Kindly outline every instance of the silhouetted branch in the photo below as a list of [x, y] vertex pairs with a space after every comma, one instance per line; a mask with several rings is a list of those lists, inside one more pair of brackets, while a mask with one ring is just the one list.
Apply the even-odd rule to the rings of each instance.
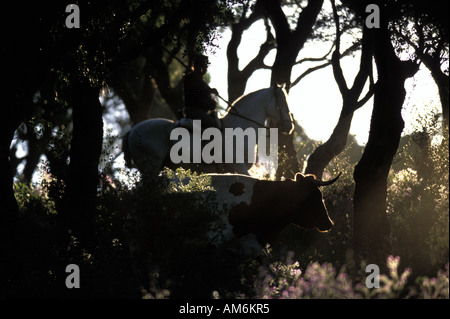
[[339, 18], [335, 4], [334, 0], [331, 1], [336, 30], [336, 37], [335, 44], [336, 48], [332, 55], [332, 61], [331, 59], [332, 64], [334, 77], [337, 84], [342, 95], [346, 94], [349, 90], [346, 83], [340, 63], [340, 35]]
[[271, 50], [275, 48], [275, 39], [271, 32], [270, 27], [265, 20], [266, 30], [266, 39], [264, 43], [260, 47], [260, 49], [256, 57], [253, 58], [242, 71], [243, 76], [246, 80], [252, 75], [254, 71], [261, 68], [270, 69], [270, 67], [264, 64], [264, 60], [267, 55]]
[[335, 43], [333, 43], [329, 50], [324, 56], [317, 58], [304, 58], [299, 60], [295, 63], [296, 65], [300, 64], [304, 62], [317, 62], [321, 61], [326, 60], [328, 56], [331, 52], [333, 49], [335, 45]]
[[[298, 84], [302, 79], [313, 72], [324, 68], [331, 65], [332, 64], [332, 60], [331, 59], [326, 62], [322, 64], [312, 67], [308, 69], [295, 79], [292, 83], [291, 88]], [[340, 55], [340, 58], [347, 56], [354, 52], [360, 45], [360, 41], [356, 42], [355, 42], [347, 49]]]

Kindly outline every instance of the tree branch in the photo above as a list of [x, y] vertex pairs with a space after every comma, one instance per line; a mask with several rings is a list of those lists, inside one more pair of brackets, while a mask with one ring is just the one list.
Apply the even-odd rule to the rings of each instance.
[[349, 90], [346, 83], [340, 63], [340, 35], [339, 18], [334, 0], [331, 0], [336, 29], [336, 37], [335, 44], [336, 48], [332, 55], [332, 59], [331, 59], [334, 77], [340, 91], [342, 95], [346, 94]]
[[373, 84], [373, 80], [372, 78], [371, 83], [369, 89], [369, 90], [363, 98], [356, 103], [354, 108], [353, 111], [355, 111], [367, 103], [368, 100], [372, 97], [374, 93], [376, 88], [376, 84]]
[[228, 97], [229, 101], [233, 101], [244, 93], [247, 80], [256, 69], [266, 67], [263, 62], [264, 58], [274, 44], [270, 44], [273, 37], [269, 30], [267, 30], [267, 38], [265, 43], [260, 48], [258, 55], [245, 67], [243, 71], [239, 71], [239, 58], [237, 54], [237, 50], [241, 42], [243, 33], [254, 23], [263, 17], [263, 11], [259, 1], [258, 1], [254, 10], [247, 19], [244, 14], [239, 22], [235, 23], [231, 26], [232, 31], [232, 35], [227, 47], [228, 73], [227, 79], [228, 83]]
[[329, 50], [324, 56], [317, 58], [305, 58], [301, 59], [294, 63], [297, 65], [300, 64], [304, 62], [317, 62], [321, 61], [326, 60], [328, 56], [331, 52], [333, 49], [335, 45], [335, 43], [333, 43]]
[[333, 14], [335, 24], [336, 32], [336, 38], [335, 45], [336, 43], [336, 48], [337, 49], [334, 51], [339, 53], [340, 49], [340, 40], [341, 34], [339, 22], [339, 17], [337, 11], [336, 5], [334, 0], [331, 0], [331, 2]]
[[304, 72], [298, 77], [297, 76], [296, 80], [292, 83], [291, 88], [298, 84], [302, 79], [313, 72], [326, 67], [330, 65], [331, 64], [331, 60], [328, 60], [328, 61], [322, 64], [308, 69]]
[[[302, 79], [313, 72], [321, 69], [331, 65], [332, 64], [332, 60], [331, 59], [326, 62], [322, 64], [312, 67], [308, 69], [304, 72], [292, 83], [291, 88], [298, 84]], [[340, 58], [342, 58], [349, 55], [353, 52], [360, 46], [360, 42], [355, 42], [340, 55]]]
[[260, 46], [260, 49], [256, 57], [253, 58], [242, 71], [242, 75], [246, 81], [253, 73], [255, 71], [260, 68], [268, 68], [268, 66], [264, 64], [264, 60], [267, 55], [271, 50], [275, 48], [275, 39], [272, 34], [270, 30], [270, 26], [266, 22], [266, 28], [267, 34], [265, 42]]
[[266, 12], [270, 19], [274, 27], [276, 35], [277, 41], [291, 34], [291, 30], [287, 18], [282, 10], [280, 1], [276, 0], [261, 0], [263, 1]]
[[367, 78], [369, 77], [371, 81], [371, 84], [373, 84], [373, 77], [372, 72], [373, 74], [372, 61], [372, 40], [368, 31], [364, 28], [363, 33], [361, 48], [360, 68], [355, 78], [352, 86], [350, 90], [352, 96], [356, 99], [359, 97], [364, 87]]

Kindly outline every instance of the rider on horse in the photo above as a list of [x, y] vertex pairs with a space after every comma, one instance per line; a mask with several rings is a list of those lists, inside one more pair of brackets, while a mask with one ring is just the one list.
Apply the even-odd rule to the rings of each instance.
[[191, 71], [186, 74], [184, 78], [184, 90], [185, 102], [184, 115], [188, 118], [201, 120], [202, 129], [210, 127], [220, 127], [220, 120], [218, 119], [216, 110], [217, 102], [210, 94], [218, 94], [217, 90], [209, 87], [206, 83], [203, 78], [206, 73], [209, 62], [207, 57], [203, 55], [195, 55], [192, 62]]

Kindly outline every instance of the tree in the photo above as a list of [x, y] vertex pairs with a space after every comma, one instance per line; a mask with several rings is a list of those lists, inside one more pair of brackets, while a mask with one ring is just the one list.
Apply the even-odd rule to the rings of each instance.
[[[193, 0], [173, 1], [126, 1], [116, 0], [105, 2], [80, 0], [76, 2], [81, 14], [80, 28], [66, 28], [65, 4], [55, 1], [43, 5], [39, 2], [27, 3], [26, 9], [21, 2], [8, 4], [8, 14], [0, 20], [2, 43], [0, 58], [4, 80], [2, 84], [2, 104], [4, 113], [0, 120], [0, 187], [2, 203], [2, 211], [0, 219], [0, 274], [0, 295], [4, 298], [12, 284], [23, 281], [24, 258], [21, 244], [33, 237], [23, 235], [30, 229], [23, 226], [23, 221], [28, 221], [33, 217], [20, 215], [13, 188], [14, 182], [13, 177], [17, 162], [11, 144], [19, 125], [28, 128], [26, 134], [16, 134], [28, 140], [30, 152], [25, 156], [27, 180], [36, 167], [36, 159], [45, 151], [50, 164], [50, 173], [57, 184], [59, 193], [54, 196], [56, 211], [56, 229], [58, 248], [44, 241], [49, 245], [47, 251], [67, 246], [71, 234], [77, 238], [81, 246], [89, 251], [98, 243], [94, 222], [97, 211], [97, 189], [99, 182], [99, 159], [103, 142], [103, 108], [98, 97], [113, 70], [129, 63], [164, 40], [174, 46], [192, 41], [192, 49], [198, 49], [209, 40], [215, 29], [229, 15], [228, 0], [206, 1]], [[64, 258], [66, 250], [50, 253], [58, 256], [57, 268]], [[38, 129], [43, 126], [43, 136], [52, 138], [40, 140]], [[158, 71], [161, 75], [159, 84], [164, 85], [164, 70]], [[52, 154], [56, 147], [62, 156]], [[181, 22], [185, 24], [185, 28], [179, 28]], [[58, 141], [58, 134], [65, 137]], [[203, 10], [198, 10], [198, 6], [203, 6]], [[34, 230], [36, 226], [27, 224]]]
[[[113, 93], [119, 97], [123, 102], [130, 117], [132, 125], [135, 125], [142, 121], [146, 120], [150, 117], [152, 110], [151, 106], [156, 99], [156, 94], [159, 92], [164, 99], [165, 104], [168, 111], [166, 116], [175, 120], [178, 116], [178, 110], [182, 108], [183, 103], [182, 84], [181, 77], [184, 71], [184, 67], [171, 56], [163, 50], [161, 46], [154, 46], [146, 50], [138, 57], [132, 61], [113, 70], [107, 79], [107, 83], [111, 86]], [[164, 106], [158, 106], [162, 109]]]
[[[405, 80], [415, 74], [419, 65], [412, 61], [403, 61], [398, 58], [392, 45], [388, 24], [393, 15], [398, 12], [392, 3], [377, 3], [384, 10], [380, 18], [380, 27], [364, 31], [371, 33], [374, 45], [373, 51], [377, 69], [378, 78], [374, 96], [374, 104], [370, 127], [369, 139], [361, 159], [356, 166], [354, 172], [355, 187], [354, 198], [354, 228], [353, 241], [356, 248], [365, 255], [369, 254], [375, 258], [384, 258], [382, 249], [387, 243], [386, 238], [389, 232], [386, 213], [386, 203], [387, 179], [393, 158], [397, 150], [404, 124], [401, 114], [401, 110], [406, 94], [404, 87]], [[356, 11], [359, 16], [363, 16], [366, 3], [349, 2], [349, 6]]]
[[[7, 221], [17, 217], [18, 211], [12, 187], [10, 147], [14, 132], [20, 124], [31, 118], [43, 101], [70, 106], [73, 126], [70, 145], [69, 165], [64, 178], [65, 185], [63, 210], [59, 212], [63, 227], [74, 228], [80, 236], [89, 227], [95, 213], [99, 158], [103, 141], [102, 107], [99, 100], [100, 91], [107, 80], [111, 71], [132, 61], [164, 39], [171, 39], [174, 44], [192, 42], [191, 48], [197, 50], [210, 39], [212, 32], [228, 15], [228, 1], [194, 1], [176, 1], [169, 4], [165, 1], [134, 1], [128, 2], [112, 1], [107, 4], [80, 0], [78, 4], [82, 16], [80, 28], [66, 28], [64, 22], [66, 18], [65, 7], [57, 4], [48, 8], [35, 3], [23, 16], [20, 6], [12, 6], [10, 15], [2, 21], [2, 33], [4, 40], [1, 56], [7, 81], [4, 102], [11, 111], [8, 117], [2, 117], [1, 164], [0, 184], [7, 199], [5, 218], [2, 227], [11, 228]], [[161, 86], [166, 88], [165, 69], [157, 70]], [[48, 107], [44, 106], [44, 113], [52, 114]], [[198, 10], [196, 5], [203, 5], [204, 10]], [[62, 107], [65, 113], [68, 107]], [[170, 96], [170, 89], [165, 96]], [[180, 23], [185, 25], [179, 29]], [[156, 69], [158, 64], [152, 66]]]
[[3, 95], [2, 103], [5, 112], [0, 121], [1, 132], [0, 159], [0, 190], [4, 199], [0, 223], [2, 236], [8, 237], [14, 230], [14, 222], [18, 216], [18, 209], [13, 190], [13, 174], [10, 163], [10, 147], [15, 131], [23, 121], [33, 113], [33, 95], [40, 82], [44, 80], [44, 71], [49, 62], [42, 57], [40, 37], [50, 30], [46, 19], [56, 12], [50, 9], [40, 16], [35, 12], [40, 12], [39, 5], [31, 5], [25, 13], [15, 5], [10, 6], [10, 13], [0, 23], [2, 37], [3, 41], [0, 59], [2, 66], [2, 74], [6, 80], [2, 85]]
[[[233, 101], [244, 93], [247, 81], [254, 72], [259, 69], [271, 69], [270, 85], [284, 84], [288, 92], [291, 87], [291, 72], [293, 67], [300, 62], [295, 59], [306, 42], [311, 36], [317, 18], [322, 7], [323, 1], [311, 1], [303, 8], [299, 3], [291, 4], [287, 2], [274, 0], [257, 0], [252, 7], [249, 1], [244, 3], [238, 11], [239, 19], [231, 25], [232, 36], [227, 48], [228, 68], [228, 90], [229, 100]], [[237, 49], [241, 41], [243, 32], [249, 28], [252, 24], [264, 18], [266, 30], [266, 40], [260, 47], [258, 54], [243, 68], [239, 70], [239, 58], [237, 54]], [[286, 177], [293, 177], [300, 167], [296, 157], [296, 153], [293, 143], [292, 136], [282, 133], [279, 137], [279, 163], [277, 173], [277, 178]], [[264, 59], [270, 51], [276, 47], [276, 56], [273, 65], [269, 66], [264, 63]], [[283, 6], [294, 8], [295, 12], [292, 16], [288, 16], [282, 11]], [[290, 23], [291, 20], [295, 20], [295, 26], [292, 31]], [[272, 33], [272, 25], [275, 32], [275, 37]]]
[[449, 122], [449, 70], [448, 66], [449, 56], [449, 28], [448, 17], [444, 17], [443, 12], [447, 12], [449, 8], [449, 3], [445, 2], [432, 5], [423, 1], [413, 4], [406, 4], [403, 9], [404, 14], [391, 24], [391, 29], [396, 38], [396, 42], [397, 50], [407, 52], [412, 50], [411, 56], [420, 60], [429, 70], [438, 88], [441, 104], [444, 123], [448, 128]]
[[[287, 19], [281, 8], [280, 2], [273, 0], [264, 1], [264, 6], [266, 13], [273, 25], [275, 30], [276, 36], [277, 51], [274, 63], [272, 67], [271, 85], [275, 85], [285, 83], [288, 92], [291, 86], [291, 73], [299, 52], [305, 43], [311, 33], [314, 24], [324, 1], [309, 1], [307, 6], [303, 8], [299, 16], [294, 30], [291, 30]], [[292, 137], [285, 134], [281, 134], [279, 144], [279, 154], [283, 154], [282, 155], [276, 175], [279, 180], [281, 176], [292, 177], [299, 169], [299, 165], [297, 159]]]
[[[299, 52], [302, 48], [310, 35], [323, 4], [323, 0], [313, 1], [308, 1], [307, 6], [303, 8], [297, 20], [295, 29], [291, 30], [289, 23], [281, 7], [281, 3], [276, 0], [263, 0], [266, 13], [273, 25], [276, 35], [277, 52], [272, 69], [271, 84], [276, 85], [285, 83], [288, 92], [291, 86], [291, 73]], [[279, 142], [279, 153], [283, 157], [279, 160], [279, 164], [276, 175], [278, 180], [283, 176], [290, 178], [294, 176], [298, 171], [300, 166], [297, 159], [295, 149], [293, 143], [293, 137], [286, 134], [281, 134]]]
[[[252, 6], [249, 1], [244, 3], [237, 12], [238, 20], [231, 25], [232, 34], [231, 39], [227, 47], [228, 69], [228, 93], [231, 101], [243, 94], [248, 79], [257, 69], [268, 69], [272, 70], [271, 85], [285, 83], [288, 89], [297, 84], [309, 74], [332, 64], [339, 63], [339, 59], [355, 51], [361, 45], [356, 42], [343, 52], [335, 55], [333, 59], [327, 59], [334, 46], [323, 57], [310, 57], [297, 60], [297, 56], [308, 39], [322, 41], [329, 38], [328, 32], [331, 21], [325, 13], [319, 14], [323, 2], [311, 1], [305, 6], [303, 2], [271, 1], [258, 0]], [[243, 32], [256, 22], [264, 19], [266, 30], [266, 39], [256, 56], [240, 71], [239, 66], [239, 58], [237, 54], [237, 49], [240, 44]], [[278, 180], [282, 176], [290, 177], [298, 171], [300, 166], [296, 157], [296, 153], [291, 136], [284, 134], [279, 135], [279, 164], [277, 174]], [[291, 72], [293, 67], [305, 62], [323, 62], [312, 67], [305, 71], [291, 83]], [[275, 63], [271, 66], [265, 64], [264, 59], [272, 49], [276, 49], [277, 55]], [[350, 15], [346, 19], [341, 31], [343, 32], [350, 28], [354, 27], [355, 23]], [[364, 84], [365, 78], [361, 74], [356, 82]], [[355, 85], [356, 91], [361, 85]], [[345, 121], [349, 125], [352, 119]], [[273, 28], [276, 35], [271, 34]], [[325, 147], [318, 151], [326, 151]], [[363, 73], [367, 74], [367, 67]], [[367, 98], [358, 103], [365, 102]], [[347, 106], [344, 113], [348, 112]], [[287, 10], [292, 13], [286, 14]]]
[[263, 0], [266, 13], [273, 25], [276, 35], [277, 52], [274, 63], [272, 67], [272, 73], [271, 84], [279, 84], [286, 83], [288, 92], [291, 86], [291, 76], [292, 68], [296, 63], [296, 59], [299, 52], [302, 48], [311, 34], [312, 30], [323, 4], [323, 0], [313, 1], [308, 1], [307, 6], [303, 8], [297, 20], [295, 28], [292, 31], [286, 16], [282, 10], [280, 1], [274, 0]]
[[[247, 12], [251, 9], [249, 2], [243, 4], [240, 15], [237, 21], [232, 23], [231, 26], [232, 35], [227, 47], [228, 73], [228, 98], [231, 103], [244, 94], [245, 89], [247, 82], [250, 77], [256, 70], [265, 68], [269, 69], [271, 67], [264, 65], [264, 59], [270, 51], [275, 48], [275, 40], [272, 34], [267, 18], [265, 18], [262, 1], [257, 1], [253, 7], [253, 8], [247, 18]], [[239, 58], [237, 52], [239, 46], [244, 32], [246, 30], [253, 24], [263, 18], [266, 26], [266, 40], [260, 47], [258, 54], [241, 70], [239, 70]]]
[[[372, 72], [372, 43], [373, 39], [371, 39], [367, 29], [365, 29], [363, 34], [361, 48], [360, 68], [354, 80], [352, 87], [348, 88], [346, 81], [344, 77], [340, 61], [341, 56], [340, 51], [340, 43], [341, 33], [337, 9], [334, 1], [332, 1], [333, 13], [336, 26], [336, 34], [335, 49], [331, 61], [333, 69], [333, 73], [340, 92], [342, 96], [343, 103], [338, 122], [333, 132], [327, 141], [316, 149], [309, 158], [305, 172], [321, 177], [325, 168], [332, 159], [343, 151], [347, 144], [347, 140], [354, 112], [359, 108], [365, 104], [372, 95], [374, 86]], [[360, 101], [359, 99], [367, 79], [370, 79], [370, 89]]]
[[124, 104], [130, 117], [132, 125], [135, 125], [149, 118], [150, 114], [150, 106], [155, 94], [156, 89], [153, 85], [150, 73], [150, 61], [143, 56], [142, 56], [125, 65], [121, 65], [111, 72], [108, 79], [108, 83], [115, 95], [120, 97]]

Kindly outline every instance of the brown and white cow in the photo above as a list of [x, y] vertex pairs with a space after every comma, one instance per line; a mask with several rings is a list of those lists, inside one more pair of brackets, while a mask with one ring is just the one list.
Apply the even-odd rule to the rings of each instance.
[[[326, 182], [318, 180], [313, 176], [297, 173], [293, 180], [277, 181], [260, 180], [246, 175], [230, 174], [209, 174], [203, 175], [197, 178], [210, 178], [212, 187], [215, 191], [215, 200], [223, 221], [226, 225], [225, 229], [221, 234], [211, 233], [210, 237], [214, 244], [231, 244], [244, 254], [250, 254], [262, 248], [265, 244], [274, 242], [286, 226], [293, 224], [305, 229], [316, 229], [321, 232], [328, 232], [334, 224], [327, 212], [320, 187], [332, 184], [339, 178], [340, 174], [335, 178]], [[183, 185], [188, 180], [182, 180]]]

